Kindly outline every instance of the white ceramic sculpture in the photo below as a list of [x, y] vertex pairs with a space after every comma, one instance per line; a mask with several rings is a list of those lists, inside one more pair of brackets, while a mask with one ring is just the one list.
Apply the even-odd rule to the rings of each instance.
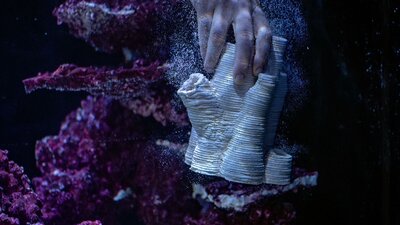
[[[256, 83], [254, 76], [250, 75], [240, 84], [233, 84], [233, 69], [235, 48], [233, 44], [228, 43], [224, 54], [211, 81], [199, 73], [192, 74], [188, 80], [179, 88], [178, 93], [187, 109], [192, 126], [192, 131], [185, 157], [185, 162], [191, 166], [191, 170], [203, 174], [223, 177], [228, 180], [248, 184], [260, 184], [264, 182], [276, 184], [283, 184], [290, 179], [290, 173], [280, 173], [280, 166], [283, 171], [291, 170], [291, 156], [289, 162], [286, 154], [284, 161], [278, 159], [282, 154], [267, 154], [273, 145], [276, 130], [283, 105], [287, 87], [287, 76], [280, 73], [287, 39], [273, 36], [272, 49], [266, 73], [260, 73]], [[264, 164], [272, 161], [281, 162], [276, 164], [272, 169]]]

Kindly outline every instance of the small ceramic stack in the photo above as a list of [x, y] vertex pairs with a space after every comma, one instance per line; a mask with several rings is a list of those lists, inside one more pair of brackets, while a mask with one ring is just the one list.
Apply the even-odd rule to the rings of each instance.
[[212, 80], [208, 81], [202, 74], [192, 74], [189, 78], [178, 91], [178, 95], [181, 97], [183, 102], [188, 109], [188, 113], [193, 127], [187, 150], [185, 156], [185, 162], [191, 166], [191, 170], [202, 174], [218, 176], [220, 171], [221, 155], [232, 137], [234, 125], [241, 110], [245, 96], [249, 88], [254, 85], [255, 80], [253, 76], [249, 76], [239, 85], [234, 85], [233, 78], [233, 72], [235, 45], [228, 43], [225, 53], [221, 59], [214, 76]]
[[188, 110], [188, 114], [193, 126], [184, 162], [191, 166], [190, 169], [201, 174], [220, 176], [231, 181], [248, 184], [260, 184], [265, 182], [275, 184], [284, 184], [290, 181], [291, 163], [290, 155], [278, 153], [278, 150], [270, 151], [274, 143], [276, 129], [278, 125], [287, 89], [287, 76], [280, 73], [286, 44], [286, 39], [273, 36], [272, 47], [266, 73], [259, 74], [255, 85], [255, 77], [249, 74], [241, 84], [235, 84], [233, 80], [233, 73], [235, 48], [233, 44], [228, 43], [224, 54], [217, 68], [213, 79], [209, 81], [201, 74], [197, 73], [191, 75], [178, 91], [181, 98]]

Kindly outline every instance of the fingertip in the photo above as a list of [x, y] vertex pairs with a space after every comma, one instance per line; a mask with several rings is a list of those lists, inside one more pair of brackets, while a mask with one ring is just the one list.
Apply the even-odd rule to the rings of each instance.
[[216, 59], [215, 56], [211, 56], [211, 53], [209, 52], [207, 52], [205, 57], [204, 64], [204, 69], [209, 73], [213, 73], [215, 69], [216, 65], [215, 61], [217, 61], [217, 57]]
[[210, 65], [207, 61], [205, 61], [204, 66], [204, 70], [208, 73], [214, 73], [215, 70], [215, 66]]
[[253, 70], [253, 74], [254, 76], [258, 76], [258, 74], [262, 72], [264, 68], [267, 61], [267, 60], [266, 56], [265, 58], [260, 58], [260, 57], [257, 53], [254, 59]]
[[262, 72], [262, 69], [259, 67], [254, 67], [253, 72], [253, 76], [258, 76], [258, 74]]
[[233, 78], [235, 84], [238, 84], [239, 85], [244, 83], [245, 78], [243, 74], [237, 74], [233, 76], [234, 80]]
[[246, 76], [251, 76], [251, 72], [252, 73], [250, 66], [249, 68], [247, 64], [246, 66], [243, 64], [235, 64], [233, 74], [233, 78], [235, 83], [238, 84], [243, 84], [243, 83], [246, 78]]

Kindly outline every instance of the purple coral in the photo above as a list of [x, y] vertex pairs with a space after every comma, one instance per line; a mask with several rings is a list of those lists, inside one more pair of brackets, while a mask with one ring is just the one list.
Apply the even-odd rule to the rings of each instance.
[[157, 61], [148, 65], [144, 65], [143, 60], [136, 60], [131, 67], [120, 67], [113, 69], [102, 67], [79, 67], [75, 65], [68, 64], [62, 65], [54, 72], [39, 73], [36, 77], [30, 78], [23, 81], [27, 92], [31, 92], [37, 89], [41, 88], [76, 91], [83, 90], [95, 95], [108, 96], [121, 101], [124, 105], [135, 113], [146, 117], [151, 116], [164, 125], [168, 123], [173, 123], [180, 126], [188, 124], [186, 114], [175, 107], [172, 96], [173, 91], [171, 87], [162, 76], [164, 69]]
[[125, 98], [130, 98], [138, 96], [145, 93], [147, 87], [154, 84], [158, 81], [160, 81], [163, 69], [157, 62], [145, 66], [142, 60], [138, 60], [130, 67], [125, 68], [121, 67], [114, 69], [103, 67], [81, 67], [70, 64], [61, 65], [57, 70], [51, 73], [47, 72], [38, 74], [38, 76], [24, 80], [25, 89], [29, 93], [37, 89], [42, 88], [61, 90], [77, 91], [82, 90], [88, 91], [92, 94], [96, 95], [101, 94], [120, 99]]
[[174, 1], [162, 0], [124, 0], [118, 1], [96, 0], [69, 0], [64, 3], [55, 9], [53, 13], [58, 18], [58, 24], [67, 24], [74, 36], [85, 40], [97, 49], [109, 52], [113, 52], [120, 51], [124, 48], [139, 50], [150, 45], [156, 45], [155, 40], [155, 33], [152, 29], [157, 17], [163, 11]]
[[135, 149], [140, 147], [141, 135], [145, 135], [144, 131], [140, 134], [134, 129], [138, 124], [131, 112], [120, 107], [117, 102], [104, 98], [96, 98], [90, 97], [82, 103], [82, 107], [68, 115], [57, 136], [47, 137], [37, 143], [36, 150], [37, 165], [42, 173], [42, 176], [33, 179], [34, 186], [40, 198], [44, 203], [42, 211], [45, 223], [66, 224], [72, 224], [83, 220], [100, 219], [107, 224], [115, 224], [119, 212], [131, 207], [127, 198], [118, 202], [113, 199], [118, 192], [126, 187], [126, 183], [133, 167], [132, 162], [125, 160], [132, 158], [131, 154], [135, 153]]
[[14, 162], [9, 160], [7, 155], [8, 151], [0, 150], [0, 224], [14, 225], [39, 223], [41, 219], [41, 203], [36, 193], [33, 192], [30, 180], [24, 172], [23, 168], [19, 166]]

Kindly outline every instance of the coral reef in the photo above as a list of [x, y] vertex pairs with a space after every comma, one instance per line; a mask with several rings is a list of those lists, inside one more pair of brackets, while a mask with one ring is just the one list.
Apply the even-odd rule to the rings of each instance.
[[[0, 187], [2, 210], [0, 214], [0, 222], [12, 223], [75, 224], [123, 224], [123, 215], [133, 214], [147, 225], [212, 224], [291, 224], [295, 219], [295, 201], [287, 200], [286, 193], [293, 193], [316, 185], [317, 174], [295, 168], [293, 182], [285, 186], [273, 185], [246, 185], [230, 182], [220, 178], [211, 179], [192, 173], [183, 161], [184, 150], [187, 145], [189, 127], [186, 113], [174, 94], [176, 90], [170, 76], [166, 76], [166, 63], [162, 49], [169, 44], [158, 40], [168, 40], [167, 34], [153, 30], [159, 17], [167, 18], [171, 6], [176, 1], [136, 0], [90, 0], [67, 0], [53, 11], [59, 23], [67, 24], [73, 35], [84, 40], [97, 49], [110, 53], [124, 51], [132, 53], [136, 60], [136, 55], [150, 55], [151, 60], [138, 60], [119, 67], [84, 67], [68, 64], [61, 65], [56, 71], [41, 73], [35, 77], [24, 80], [25, 90], [29, 92], [43, 88], [65, 91], [86, 91], [91, 95], [81, 102], [81, 106], [66, 117], [57, 135], [46, 137], [36, 143], [35, 155], [41, 175], [33, 179], [34, 193], [20, 167], [8, 162], [5, 152], [0, 152]], [[30, 199], [29, 204], [20, 199]]]
[[41, 220], [41, 203], [37, 194], [32, 189], [30, 180], [24, 172], [23, 168], [19, 166], [14, 162], [9, 160], [7, 154], [8, 152], [4, 150], [0, 150], [0, 224], [14, 225], [39, 223]]
[[[288, 186], [265, 185], [259, 186], [251, 186], [232, 183], [222, 179], [198, 183], [194, 182], [188, 168], [182, 161], [182, 148], [169, 142], [156, 141], [172, 131], [151, 118], [146, 119], [139, 115], [135, 115], [116, 101], [102, 97], [90, 97], [82, 102], [82, 107], [68, 115], [57, 136], [47, 137], [37, 143], [36, 156], [42, 176], [34, 179], [34, 185], [39, 196], [43, 203], [43, 219], [46, 224], [73, 224], [83, 220], [97, 219], [105, 224], [121, 224], [116, 218], [124, 212], [136, 213], [145, 224], [182, 224], [182, 220], [189, 224], [226, 224], [226, 221], [239, 221], [234, 224], [259, 224], [264, 220], [274, 224], [276, 220], [288, 223], [294, 219], [295, 212], [290, 203], [279, 201], [281, 194], [316, 185], [316, 174], [311, 174], [300, 170], [295, 174], [296, 180]], [[235, 204], [234, 199], [246, 199], [245, 203]], [[223, 202], [230, 198], [231, 207], [225, 207]], [[196, 186], [201, 184], [205, 192], [200, 194]]]

